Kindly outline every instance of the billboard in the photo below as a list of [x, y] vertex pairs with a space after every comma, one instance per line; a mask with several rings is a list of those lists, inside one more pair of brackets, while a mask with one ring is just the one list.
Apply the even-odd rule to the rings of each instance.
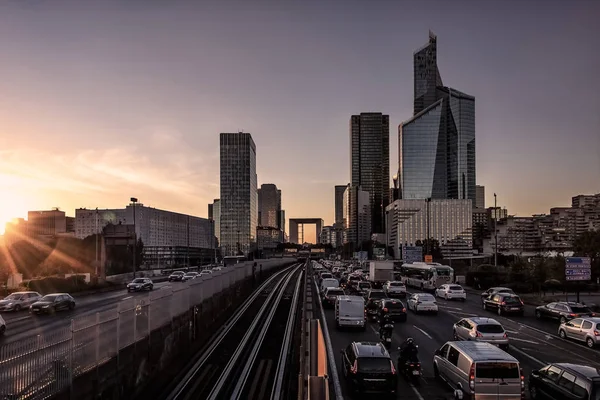
[[407, 263], [416, 262], [423, 262], [423, 253], [422, 246], [402, 246], [402, 257], [403, 261]]

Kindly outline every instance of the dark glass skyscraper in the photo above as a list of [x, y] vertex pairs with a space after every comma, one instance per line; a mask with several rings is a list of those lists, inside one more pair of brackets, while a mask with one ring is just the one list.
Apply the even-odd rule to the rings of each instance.
[[373, 233], [385, 233], [385, 208], [388, 204], [390, 179], [389, 168], [389, 116], [381, 113], [362, 113], [358, 115], [352, 115], [350, 122], [351, 172], [351, 185], [359, 187], [370, 194], [369, 202], [371, 208], [372, 228]]
[[429, 43], [414, 53], [414, 88], [415, 92], [414, 105], [415, 116], [399, 125], [399, 162], [400, 184], [403, 199], [471, 199], [475, 203], [476, 170], [475, 165], [475, 101], [474, 97], [448, 87], [443, 86], [437, 65], [437, 38], [430, 32]]

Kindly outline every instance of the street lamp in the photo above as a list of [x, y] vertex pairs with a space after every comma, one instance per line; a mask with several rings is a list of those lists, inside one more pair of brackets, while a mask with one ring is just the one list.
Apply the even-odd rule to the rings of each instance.
[[426, 247], [427, 255], [431, 255], [430, 250], [430, 206], [431, 198], [427, 198], [426, 200], [427, 224], [426, 228], [427, 232], [426, 243]]
[[494, 262], [494, 266], [497, 267], [497, 258], [498, 246], [497, 225], [497, 221], [498, 217], [497, 215], [498, 211], [497, 210], [497, 196], [495, 192], [494, 194], [494, 225], [495, 241]]
[[136, 276], [136, 260], [137, 244], [136, 223], [136, 204], [138, 201], [138, 199], [134, 197], [131, 197], [130, 200], [133, 204], [133, 224], [134, 230], [133, 237], [134, 235], [133, 252], [133, 278], [137, 277]]

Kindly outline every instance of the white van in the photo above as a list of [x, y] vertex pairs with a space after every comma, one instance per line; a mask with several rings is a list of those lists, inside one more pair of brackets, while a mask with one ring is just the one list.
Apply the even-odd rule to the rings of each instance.
[[444, 380], [451, 388], [462, 391], [465, 399], [488, 399], [521, 400], [525, 390], [523, 374], [518, 359], [489, 343], [473, 341], [450, 341], [436, 351], [433, 361], [434, 375]]
[[359, 296], [349, 296], [345, 295], [336, 297], [335, 310], [336, 329], [345, 328], [359, 328], [365, 331], [366, 327], [366, 322], [365, 301], [363, 297]]
[[340, 286], [338, 280], [334, 278], [326, 278], [321, 281], [320, 288], [319, 288], [321, 293], [324, 293], [325, 289], [329, 287], [332, 287], [336, 288]]

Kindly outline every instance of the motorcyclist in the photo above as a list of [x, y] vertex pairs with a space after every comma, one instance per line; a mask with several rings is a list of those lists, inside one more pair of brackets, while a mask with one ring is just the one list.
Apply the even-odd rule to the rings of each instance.
[[386, 337], [391, 337], [393, 332], [394, 325], [392, 321], [390, 320], [388, 315], [384, 315], [383, 317], [379, 319], [380, 327], [379, 334], [380, 332], [380, 338], [382, 339]]
[[406, 361], [411, 361], [417, 357], [418, 350], [416, 345], [413, 339], [409, 337], [401, 344], [400, 348], [399, 365], [403, 365]]

